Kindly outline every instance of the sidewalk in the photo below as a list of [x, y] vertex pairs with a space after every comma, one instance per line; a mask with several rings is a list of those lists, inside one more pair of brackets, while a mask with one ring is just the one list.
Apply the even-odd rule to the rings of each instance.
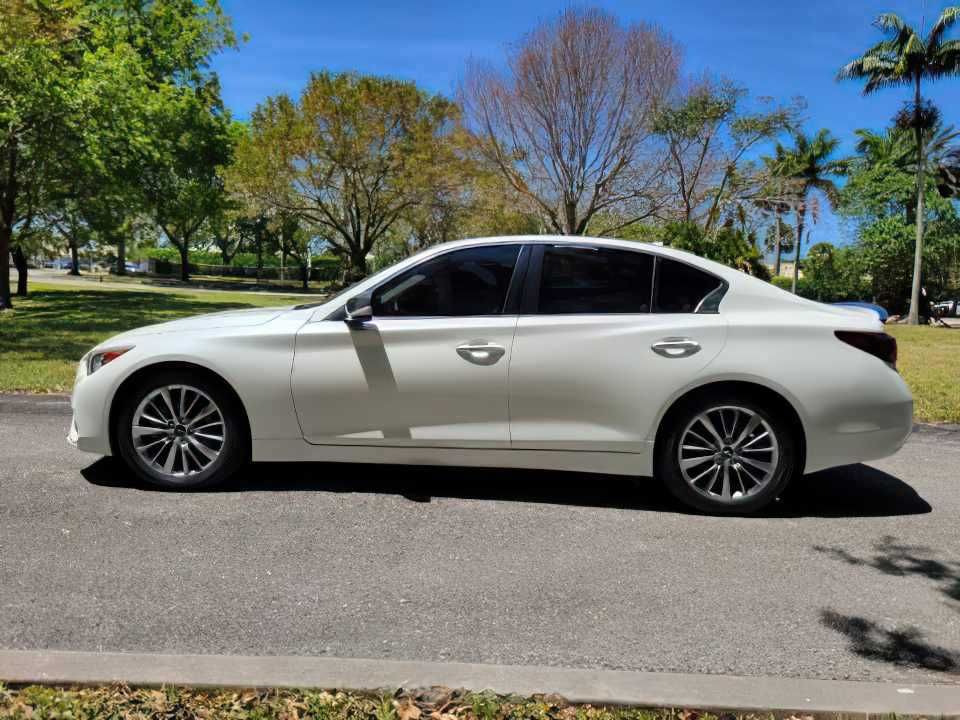
[[178, 685], [196, 687], [315, 688], [363, 691], [410, 689], [438, 686], [519, 695], [556, 694], [573, 703], [753, 711], [868, 714], [881, 713], [938, 716], [960, 716], [960, 686], [866, 682], [573, 669], [546, 667], [354, 659], [346, 658], [279, 656], [170, 655], [0, 650], [0, 679], [10, 683], [36, 683], [93, 685], [121, 682], [136, 686]]

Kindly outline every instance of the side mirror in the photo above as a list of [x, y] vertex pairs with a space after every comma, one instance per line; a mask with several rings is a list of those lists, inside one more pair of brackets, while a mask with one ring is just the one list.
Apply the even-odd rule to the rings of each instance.
[[349, 299], [346, 303], [345, 308], [346, 316], [345, 320], [348, 325], [355, 326], [360, 326], [373, 319], [372, 298], [370, 292], [363, 292]]

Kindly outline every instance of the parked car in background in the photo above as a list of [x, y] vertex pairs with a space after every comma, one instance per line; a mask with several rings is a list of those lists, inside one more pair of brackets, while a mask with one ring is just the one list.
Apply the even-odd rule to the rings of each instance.
[[833, 305], [841, 307], [860, 308], [871, 311], [877, 315], [881, 322], [886, 322], [889, 316], [889, 314], [887, 310], [881, 306], [865, 301], [843, 301], [832, 303]]
[[960, 302], [956, 299], [939, 301], [931, 305], [931, 309], [934, 317], [941, 318], [955, 318], [960, 317]]
[[247, 461], [326, 461], [534, 468], [655, 476], [681, 501], [704, 512], [749, 513], [768, 505], [800, 473], [892, 455], [912, 431], [912, 397], [895, 369], [896, 343], [870, 313], [805, 300], [725, 266], [678, 250], [607, 239], [526, 236], [463, 241], [434, 247], [382, 271], [324, 303], [218, 313], [146, 327], [111, 338], [84, 355], [77, 372], [70, 440], [82, 450], [119, 457], [143, 480], [165, 487], [194, 487], [222, 481]]

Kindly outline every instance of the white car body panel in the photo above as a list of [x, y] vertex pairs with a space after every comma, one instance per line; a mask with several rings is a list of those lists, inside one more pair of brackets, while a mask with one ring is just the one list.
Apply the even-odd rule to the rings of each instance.
[[[188, 363], [217, 373], [236, 391], [248, 416], [254, 461], [324, 461], [522, 467], [650, 475], [659, 423], [673, 402], [692, 389], [717, 382], [746, 381], [777, 392], [793, 406], [805, 432], [806, 472], [892, 455], [912, 429], [912, 397], [899, 375], [879, 359], [835, 339], [834, 330], [880, 331], [883, 325], [871, 314], [808, 301], [719, 264], [671, 249], [622, 241], [578, 237], [575, 243], [617, 247], [676, 259], [715, 274], [730, 285], [717, 314], [523, 315], [466, 318], [376, 319], [361, 331], [328, 317], [353, 296], [432, 256], [461, 247], [501, 242], [560, 244], [571, 240], [548, 235], [463, 241], [432, 248], [368, 279], [320, 307], [266, 309], [220, 313], [143, 328], [111, 338], [96, 349], [134, 345], [129, 352], [90, 375], [80, 372], [73, 396], [74, 420], [71, 438], [81, 450], [110, 455], [109, 411], [124, 381], [140, 370], [164, 362]], [[504, 357], [488, 367], [467, 362], [456, 352], [459, 345], [480, 340], [504, 346]], [[665, 337], [690, 337], [702, 345], [691, 357], [666, 359], [651, 352], [650, 344]]]
[[[726, 335], [726, 320], [718, 314], [647, 314], [643, 315], [563, 315], [523, 316], [519, 319], [510, 371], [511, 438], [514, 448], [646, 453], [652, 450], [652, 426], [674, 387], [688, 385], [700, 378], [723, 347]], [[663, 357], [651, 351], [651, 344], [669, 337], [693, 337], [703, 349], [690, 357], [680, 359]]]
[[[293, 395], [305, 439], [311, 443], [398, 446], [509, 448], [508, 374], [516, 317], [495, 316], [466, 318], [384, 319], [361, 329], [350, 328], [342, 321], [309, 322], [298, 334], [292, 381]], [[470, 342], [492, 342], [504, 348], [506, 355], [493, 365], [485, 366], [465, 362], [455, 349]]]

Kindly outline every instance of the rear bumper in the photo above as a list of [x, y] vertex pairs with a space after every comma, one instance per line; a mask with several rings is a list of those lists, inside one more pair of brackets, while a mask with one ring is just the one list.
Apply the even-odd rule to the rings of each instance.
[[913, 426], [913, 399], [901, 376], [891, 373], [890, 380], [856, 401], [848, 395], [840, 398], [838, 404], [809, 425], [820, 429], [808, 434], [806, 472], [813, 472], [831, 467], [879, 459], [895, 454], [903, 445], [911, 433]]

